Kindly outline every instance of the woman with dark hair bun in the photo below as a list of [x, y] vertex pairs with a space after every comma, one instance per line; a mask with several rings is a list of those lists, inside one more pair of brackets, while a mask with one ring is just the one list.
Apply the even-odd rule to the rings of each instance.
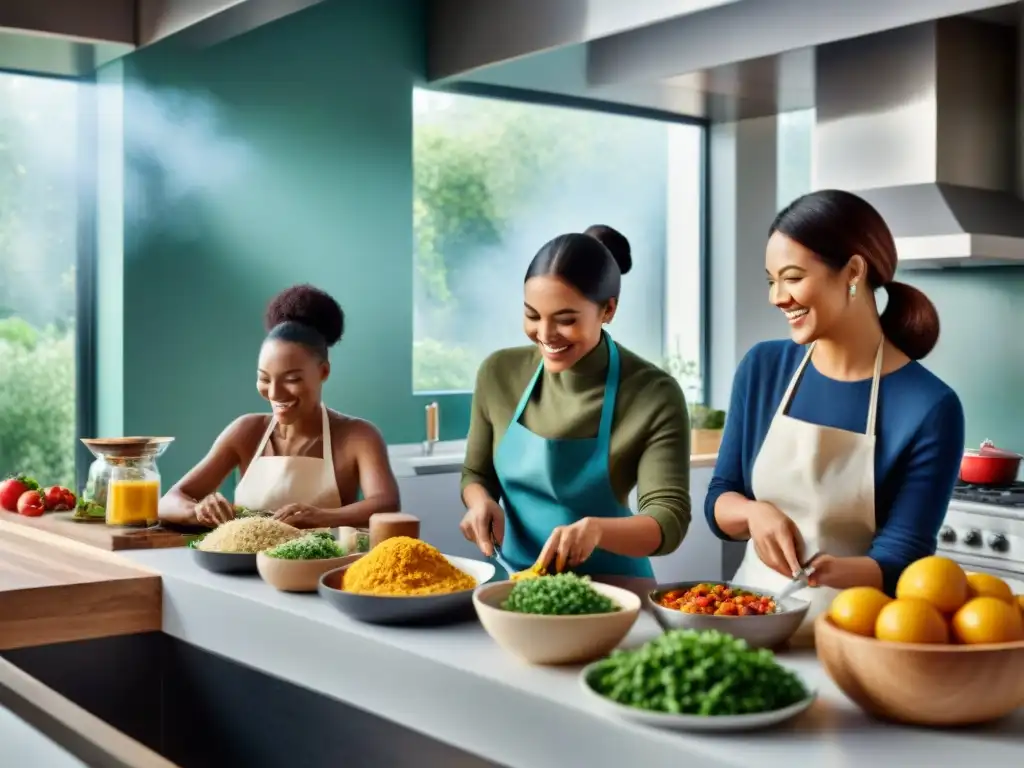
[[[529, 265], [524, 282], [524, 330], [531, 345], [494, 352], [480, 367], [475, 388], [462, 484], [466, 513], [460, 526], [465, 537], [491, 557], [496, 543], [509, 564], [520, 571], [537, 563], [553, 571], [568, 568], [641, 590], [653, 576], [649, 555], [672, 553], [683, 540], [690, 520], [688, 411], [679, 385], [668, 373], [612, 341], [603, 329], [617, 311], [622, 275], [630, 271], [632, 260], [628, 239], [603, 224], [581, 233], [561, 235], [543, 246]], [[631, 490], [638, 488], [639, 514], [634, 515], [625, 503]]]
[[[322, 388], [330, 373], [328, 350], [341, 339], [344, 329], [344, 313], [333, 297], [311, 285], [299, 285], [284, 290], [271, 301], [264, 316], [267, 335], [260, 349], [256, 389], [271, 405], [271, 414], [249, 414], [239, 417], [222, 432], [207, 455], [162, 497], [160, 519], [173, 523], [215, 526], [235, 517], [235, 506], [272, 512], [277, 519], [299, 528], [311, 528], [366, 525], [372, 513], [399, 509], [399, 493], [381, 434], [371, 423], [329, 410], [322, 402]], [[237, 466], [242, 475], [232, 504], [216, 490]]]
[[[763, 342], [747, 352], [736, 373], [724, 437], [704, 510], [712, 529], [722, 538], [750, 541], [735, 581], [772, 591], [784, 587], [813, 555], [810, 588], [801, 594], [813, 605], [803, 629], [809, 636], [814, 616], [826, 608], [837, 590], [862, 585], [892, 592], [906, 565], [935, 552], [938, 532], [957, 478], [964, 445], [964, 415], [957, 393], [918, 363], [939, 340], [937, 310], [921, 291], [894, 280], [898, 257], [893, 236], [879, 213], [862, 198], [840, 190], [824, 190], [800, 197], [779, 213], [772, 224], [765, 257], [770, 300], [788, 319], [792, 340]], [[888, 297], [880, 314], [875, 294], [882, 288]]]

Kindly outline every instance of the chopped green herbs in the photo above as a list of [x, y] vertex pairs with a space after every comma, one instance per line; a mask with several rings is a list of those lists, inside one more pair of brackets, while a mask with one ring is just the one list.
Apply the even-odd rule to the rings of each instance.
[[782, 709], [804, 700], [809, 694], [796, 674], [778, 663], [770, 650], [749, 648], [746, 642], [717, 631], [671, 630], [635, 650], [617, 650], [597, 665], [587, 680], [592, 689], [617, 703], [651, 711], [678, 714], [710, 716], [752, 714]]
[[570, 572], [517, 581], [501, 606], [504, 610], [524, 613], [546, 615], [576, 615], [610, 613], [621, 609], [612, 600], [594, 589], [589, 579]]
[[259, 517], [269, 517], [273, 515], [272, 512], [264, 510], [255, 510], [239, 505], [234, 505], [234, 510], [236, 518]]
[[344, 556], [344, 552], [329, 532], [314, 532], [293, 540], [285, 542], [265, 551], [266, 556], [280, 559], [295, 560], [312, 560], [339, 557]]

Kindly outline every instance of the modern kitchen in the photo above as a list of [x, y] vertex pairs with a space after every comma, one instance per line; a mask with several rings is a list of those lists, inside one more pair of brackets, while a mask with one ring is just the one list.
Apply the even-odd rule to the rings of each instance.
[[[805, 707], [784, 722], [712, 730], [628, 716], [596, 697], [582, 660], [532, 663], [508, 647], [544, 632], [513, 636], [481, 595], [525, 582], [492, 580], [496, 563], [463, 535], [463, 474], [475, 374], [487, 348], [522, 345], [522, 270], [554, 226], [582, 228], [603, 219], [630, 235], [637, 266], [623, 281], [623, 306], [609, 333], [677, 377], [690, 409], [690, 526], [676, 551], [651, 558], [656, 584], [730, 584], [748, 546], [716, 535], [704, 514], [737, 365], [756, 343], [788, 337], [787, 319], [766, 300], [765, 246], [775, 214], [799, 195], [822, 188], [848, 189], [874, 206], [893, 230], [901, 280], [927, 293], [942, 319], [938, 344], [922, 364], [956, 391], [965, 415], [964, 462], [938, 534], [936, 554], [1024, 593], [1024, 322], [1024, 3], [948, 0], [906, 3], [787, 0], [586, 1], [398, 0], [364, 4], [332, 0], [103, 0], [86, 14], [71, 1], [41, 0], [0, 9], [0, 94], [7, 76], [25, 93], [36, 80], [75, 88], [74, 134], [45, 128], [76, 149], [67, 223], [57, 225], [69, 259], [62, 282], [73, 307], [67, 373], [76, 398], [57, 440], [70, 458], [50, 471], [48, 442], [22, 462], [3, 446], [29, 433], [7, 415], [3, 391], [44, 391], [43, 377], [0, 374], [0, 475], [28, 475], [71, 494], [70, 503], [41, 489], [39, 512], [0, 511], [0, 765], [181, 767], [222, 765], [499, 766], [595, 765], [782, 765], [794, 760], [895, 766], [983, 759], [992, 766], [1019, 765], [1024, 700], [1024, 639], [997, 645], [908, 645], [906, 669], [874, 638], [839, 642], [834, 626], [816, 650], [780, 647], [776, 658], [810, 690]], [[201, 461], [224, 427], [242, 414], [268, 411], [253, 382], [264, 307], [279, 290], [305, 282], [331, 293], [345, 310], [345, 336], [332, 353], [324, 404], [377, 425], [401, 496], [401, 507], [364, 530], [335, 530], [338, 558], [368, 559], [389, 536], [420, 538], [480, 584], [463, 595], [469, 618], [435, 625], [373, 620], [347, 604], [342, 582], [321, 573], [296, 592], [256, 566], [232, 573], [192, 534], [158, 524], [111, 520], [111, 497], [124, 463], [164, 492]], [[508, 226], [504, 251], [481, 227], [448, 239], [447, 273], [433, 271], [445, 223], [425, 152], [469, 163], [457, 147], [484, 135], [491, 169], [516, 165], [504, 141], [525, 141], [528, 109], [552, 126], [525, 150], [546, 183], [522, 194], [516, 173], [503, 175], [492, 208], [533, 195], [531, 204], [493, 214]], [[7, 238], [0, 210], [0, 363], [40, 361], [42, 346], [21, 354], [14, 318], [27, 316], [32, 239]], [[634, 619], [590, 663], [667, 637], [657, 604], [639, 597]], [[491, 270], [460, 259], [473, 248], [500, 263]], [[969, 474], [969, 460], [981, 457], [1000, 477]], [[37, 167], [11, 153], [14, 177]], [[219, 489], [230, 500], [240, 479], [234, 472]], [[13, 95], [0, 124], [20, 120]], [[471, 308], [452, 321], [451, 295]], [[57, 432], [41, 406], [30, 418]], [[32, 206], [59, 193], [40, 186]], [[46, 318], [39, 339], [63, 328]]]

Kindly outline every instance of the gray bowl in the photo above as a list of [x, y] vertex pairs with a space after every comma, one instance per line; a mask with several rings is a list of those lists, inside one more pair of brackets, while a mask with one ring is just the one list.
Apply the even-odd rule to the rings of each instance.
[[257, 555], [245, 553], [227, 553], [206, 551], [194, 548], [190, 548], [197, 563], [201, 567], [214, 573], [238, 575], [257, 573]]
[[[318, 587], [318, 593], [338, 610], [360, 621], [373, 624], [402, 625], [429, 625], [444, 624], [476, 618], [472, 598], [475, 588], [442, 595], [418, 596], [380, 596], [353, 594], [342, 589], [345, 571], [364, 554], [349, 555], [350, 561], [338, 568], [327, 572], [321, 577]], [[490, 581], [495, 573], [494, 565], [487, 562], [445, 555], [451, 564], [475, 578], [478, 585]]]
[[685, 613], [659, 605], [657, 601], [665, 592], [692, 588], [700, 584], [717, 583], [751, 592], [773, 596], [773, 592], [755, 587], [720, 581], [702, 580], [662, 584], [648, 594], [648, 600], [657, 623], [665, 630], [675, 629], [716, 630], [741, 638], [754, 648], [775, 648], [789, 640], [799, 627], [810, 606], [809, 602], [795, 598], [787, 598], [781, 605], [777, 605], [777, 612], [773, 614], [746, 616], [721, 616]]

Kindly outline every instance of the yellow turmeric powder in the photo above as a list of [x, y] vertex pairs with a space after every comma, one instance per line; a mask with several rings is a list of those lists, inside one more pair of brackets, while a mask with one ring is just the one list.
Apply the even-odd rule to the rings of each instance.
[[434, 547], [420, 540], [409, 537], [399, 536], [382, 541], [345, 571], [343, 589], [353, 593], [383, 596], [417, 596], [442, 594], [471, 589], [476, 586], [476, 580], [454, 566]]

